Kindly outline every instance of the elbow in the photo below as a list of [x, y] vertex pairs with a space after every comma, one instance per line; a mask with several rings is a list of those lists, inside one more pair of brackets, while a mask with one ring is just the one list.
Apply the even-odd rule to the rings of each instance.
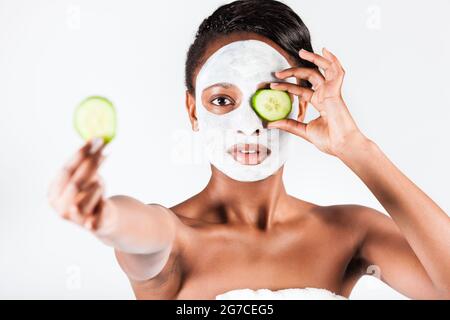
[[442, 300], [450, 300], [450, 284], [446, 284], [448, 285], [436, 287], [437, 297], [437, 299]]
[[143, 255], [139, 254], [130, 254], [122, 252], [116, 249], [115, 254], [119, 265], [128, 277], [134, 281], [145, 281], [150, 280], [155, 277], [163, 270], [169, 259], [171, 253], [171, 249], [170, 247], [152, 254], [147, 254]]
[[450, 300], [450, 281], [442, 281], [438, 283], [436, 283], [433, 285], [435, 294], [434, 295], [433, 299], [444, 300]]

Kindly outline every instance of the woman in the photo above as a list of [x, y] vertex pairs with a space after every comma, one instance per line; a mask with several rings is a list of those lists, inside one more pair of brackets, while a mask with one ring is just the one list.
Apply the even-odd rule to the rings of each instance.
[[[49, 189], [49, 201], [61, 216], [88, 229], [106, 244], [114, 247], [117, 259], [130, 281], [137, 299], [213, 299], [240, 289], [262, 289], [277, 290], [293, 288], [307, 298], [307, 288], [321, 288], [326, 293], [348, 297], [357, 280], [370, 269], [378, 270], [381, 280], [408, 297], [419, 299], [450, 299], [450, 221], [448, 216], [389, 160], [378, 146], [361, 132], [352, 118], [341, 95], [344, 72], [338, 59], [325, 48], [321, 54], [313, 54], [308, 30], [299, 17], [287, 6], [277, 1], [243, 0], [224, 5], [203, 21], [189, 50], [186, 65], [186, 106], [193, 130], [202, 135], [211, 164], [211, 178], [203, 190], [185, 201], [170, 208], [155, 204], [144, 204], [128, 196], [103, 197], [103, 187], [97, 171], [103, 157], [101, 140], [95, 139], [82, 147], [64, 167]], [[321, 151], [338, 158], [362, 179], [387, 211], [390, 217], [370, 208], [358, 205], [322, 206], [295, 198], [286, 192], [282, 179], [287, 143], [290, 137], [304, 139], [313, 144]], [[287, 91], [294, 102], [293, 110], [287, 119], [267, 123], [259, 118], [250, 106], [250, 98], [256, 89], [269, 88]], [[318, 110], [320, 117], [308, 123], [302, 123], [308, 103]]]

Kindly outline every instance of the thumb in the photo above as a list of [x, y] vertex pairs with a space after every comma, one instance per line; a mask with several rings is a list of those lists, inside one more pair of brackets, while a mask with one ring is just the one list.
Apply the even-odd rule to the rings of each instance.
[[282, 119], [284, 120], [273, 121], [275, 122], [270, 122], [267, 124], [267, 128], [271, 129], [273, 128], [277, 128], [286, 131], [303, 138], [304, 139], [308, 141], [309, 141], [306, 134], [306, 130], [307, 124], [297, 121], [293, 119]]

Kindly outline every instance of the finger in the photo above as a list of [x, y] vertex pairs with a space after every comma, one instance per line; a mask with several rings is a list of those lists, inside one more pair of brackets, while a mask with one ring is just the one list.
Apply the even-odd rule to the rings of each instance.
[[308, 141], [309, 141], [306, 134], [306, 130], [307, 124], [297, 121], [293, 119], [284, 119], [282, 120], [275, 121], [273, 122], [269, 122], [267, 126], [269, 128], [276, 128], [289, 132], [293, 134], [301, 137]]
[[338, 58], [326, 48], [323, 48], [323, 52], [324, 56], [328, 59], [333, 62], [333, 65], [336, 72], [344, 74], [345, 73], [343, 68]]
[[325, 57], [332, 62], [336, 62], [339, 63], [339, 61], [336, 56], [329, 51], [329, 50], [324, 47], [323, 49], [323, 53], [324, 57]]
[[54, 201], [54, 197], [55, 198], [62, 194], [65, 187], [69, 181], [71, 177], [81, 163], [85, 160], [87, 156], [101, 146], [102, 139], [92, 139], [84, 144], [65, 164], [62, 169], [52, 182], [49, 188], [48, 193], [48, 197], [50, 201]]
[[97, 170], [104, 158], [103, 159], [101, 153], [100, 149], [96, 154], [84, 160], [80, 166], [77, 169], [69, 181], [73, 183], [79, 188], [77, 189], [82, 190], [89, 181], [92, 175], [97, 174]]
[[318, 70], [311, 68], [292, 67], [292, 68], [285, 69], [277, 72], [275, 74], [277, 78], [283, 79], [291, 77], [295, 77], [301, 79], [307, 80], [316, 88], [320, 85], [325, 81], [324, 77]]
[[313, 63], [324, 70], [326, 70], [330, 68], [332, 63], [331, 62], [331, 61], [315, 53], [307, 51], [308, 50], [302, 49], [299, 52], [300, 57], [305, 60], [309, 61]]
[[68, 215], [67, 219], [77, 224], [82, 224], [84, 220], [83, 216], [82, 216], [78, 206], [74, 204], [75, 205], [71, 205], [68, 209]]
[[81, 163], [84, 160], [90, 149], [93, 141], [88, 141], [65, 163], [62, 169], [55, 178], [52, 182], [49, 188], [48, 195], [49, 198], [54, 198], [61, 194], [64, 188], [71, 176], [75, 170]]
[[64, 169], [68, 171], [66, 172], [73, 173], [79, 165], [85, 158], [89, 153], [93, 145], [97, 141], [91, 140], [87, 142], [65, 163], [64, 168]]
[[77, 195], [79, 192], [78, 188], [72, 183], [68, 183], [61, 195], [57, 199], [56, 203], [54, 206], [56, 210], [61, 217], [65, 219], [70, 219], [72, 207], [76, 204], [75, 200]]
[[271, 89], [287, 91], [287, 92], [291, 93], [300, 97], [305, 101], [310, 102], [312, 97], [314, 93], [315, 92], [311, 89], [299, 86], [291, 83], [285, 82], [281, 82], [279, 83], [271, 83], [270, 86]]
[[301, 87], [297, 85], [289, 83], [284, 82], [282, 83], [272, 83], [271, 82], [270, 87], [276, 90], [284, 90], [296, 95], [300, 96], [300, 98], [306, 101], [312, 105], [317, 111], [321, 112], [321, 111], [325, 109], [320, 104], [314, 103], [313, 103], [312, 99], [314, 92], [314, 91], [308, 88]]
[[99, 200], [102, 198], [103, 194], [103, 190], [99, 184], [95, 184], [95, 187], [92, 187], [89, 193], [87, 193], [86, 197], [80, 202], [79, 206], [81, 214], [84, 216], [93, 214], [93, 211]]
[[71, 181], [67, 184], [62, 194], [56, 199], [52, 205], [57, 212], [65, 219], [69, 219], [69, 212], [70, 206], [74, 205], [78, 205], [80, 201], [84, 198], [86, 193], [86, 189], [90, 188], [94, 183], [99, 184], [104, 189], [104, 183], [102, 178], [98, 175], [93, 174], [85, 183], [85, 184], [81, 190], [76, 184]]
[[[88, 203], [90, 198], [98, 187], [98, 183], [96, 186], [91, 186], [91, 189], [85, 193], [79, 191], [74, 184], [70, 183], [64, 193], [61, 206], [60, 212], [63, 218], [71, 221], [80, 225], [84, 223], [85, 215], [82, 211], [82, 207], [87, 203]], [[81, 205], [78, 199], [85, 195], [92, 195], [89, 197], [84, 197], [85, 201]]]
[[94, 138], [85, 143], [82, 148], [80, 148], [64, 166], [63, 168], [70, 177], [74, 173], [81, 163], [88, 157], [95, 154], [99, 151], [104, 148], [105, 144], [102, 138]]
[[84, 223], [84, 227], [90, 230], [95, 230], [98, 228], [99, 222], [99, 218], [103, 209], [104, 204], [103, 197], [96, 205], [93, 210], [93, 214], [86, 217]]
[[97, 183], [101, 185], [102, 186], [104, 186], [104, 181], [102, 177], [97, 173], [99, 172], [96, 172], [90, 176], [86, 181], [84, 187], [85, 188], [91, 184], [93, 183]]
[[80, 206], [82, 203], [87, 201], [87, 200], [90, 196], [95, 190], [95, 189], [99, 187], [100, 183], [99, 182], [96, 178], [96, 176], [93, 176], [88, 183], [84, 186], [82, 190], [79, 190], [77, 194], [75, 196], [73, 201], [76, 205]]
[[104, 192], [105, 188], [105, 184], [104, 181], [101, 176], [97, 174], [93, 174], [85, 183], [85, 184], [75, 197], [75, 198], [74, 202], [82, 207], [84, 206], [87, 201], [88, 203], [88, 199], [95, 190], [99, 188]]
[[83, 223], [83, 225], [84, 227], [89, 230], [93, 230], [94, 228], [95, 221], [97, 218], [98, 217], [94, 215], [90, 215], [86, 217]]

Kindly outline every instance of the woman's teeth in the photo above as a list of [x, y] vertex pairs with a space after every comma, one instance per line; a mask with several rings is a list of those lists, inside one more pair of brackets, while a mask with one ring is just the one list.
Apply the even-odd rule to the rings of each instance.
[[248, 153], [254, 154], [252, 153], [257, 153], [257, 151], [255, 150], [240, 150], [241, 153], [250, 154]]

